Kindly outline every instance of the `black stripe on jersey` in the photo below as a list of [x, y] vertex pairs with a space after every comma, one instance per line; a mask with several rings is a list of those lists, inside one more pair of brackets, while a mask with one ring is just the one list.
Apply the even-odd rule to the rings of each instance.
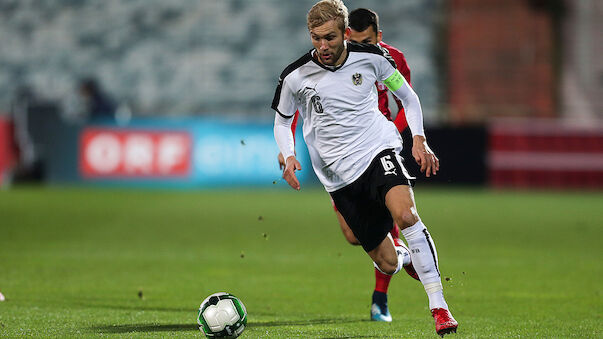
[[278, 111], [278, 106], [280, 99], [282, 89], [282, 85], [285, 78], [288, 75], [311, 60], [312, 60], [310, 53], [307, 53], [286, 67], [282, 73], [281, 73], [272, 103], [271, 108], [278, 112], [278, 113], [285, 118], [290, 118], [294, 116], [294, 113], [289, 116], [285, 115], [281, 112]]
[[286, 119], [288, 119], [292, 118], [295, 114], [295, 113], [291, 115], [285, 115], [281, 113], [278, 109], [272, 108], [282, 117]]
[[388, 50], [379, 45], [374, 44], [370, 44], [358, 43], [348, 42], [347, 44], [349, 52], [363, 52], [375, 54], [380, 55], [386, 58], [390, 63], [393, 67], [397, 69], [397, 66], [394, 60], [389, 53]]
[[274, 110], [280, 115], [284, 118], [288, 119], [294, 116], [294, 114], [288, 116], [283, 114], [278, 110], [278, 106], [280, 99], [282, 88], [282, 79], [279, 79], [279, 80], [275, 93], [271, 107]]
[[[318, 62], [318, 57], [316, 57], [312, 56], [312, 61], [317, 65], [326, 70], [333, 72], [337, 71], [339, 69], [344, 66], [349, 56], [349, 53], [346, 53], [345, 59], [343, 61], [340, 65], [336, 66], [329, 66], [322, 64], [319, 60]], [[315, 49], [310, 52], [310, 55], [318, 53]]]

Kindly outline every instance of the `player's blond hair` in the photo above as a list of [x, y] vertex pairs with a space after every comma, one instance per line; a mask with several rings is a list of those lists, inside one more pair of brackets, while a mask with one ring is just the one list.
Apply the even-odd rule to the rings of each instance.
[[331, 20], [335, 20], [343, 33], [348, 25], [348, 10], [342, 0], [322, 0], [315, 4], [309, 11], [307, 17], [307, 25], [309, 30], [322, 25]]

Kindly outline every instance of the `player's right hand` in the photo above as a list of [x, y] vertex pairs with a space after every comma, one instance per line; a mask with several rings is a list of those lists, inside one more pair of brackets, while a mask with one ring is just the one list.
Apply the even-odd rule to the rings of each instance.
[[286, 164], [283, 173], [283, 177], [292, 188], [296, 190], [300, 190], [301, 186], [295, 174], [295, 170], [301, 170], [301, 165], [294, 156], [289, 156], [286, 160]]
[[282, 153], [279, 152], [278, 157], [279, 168], [282, 170], [284, 169], [286, 165], [285, 160], [282, 154]]

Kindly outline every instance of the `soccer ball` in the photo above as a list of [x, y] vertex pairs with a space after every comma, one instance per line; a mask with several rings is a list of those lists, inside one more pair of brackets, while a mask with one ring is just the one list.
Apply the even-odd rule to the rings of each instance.
[[197, 318], [197, 322], [201, 331], [209, 338], [236, 338], [244, 331], [247, 321], [247, 313], [244, 305], [238, 298], [231, 294], [223, 292], [219, 292], [209, 296], [201, 303]]

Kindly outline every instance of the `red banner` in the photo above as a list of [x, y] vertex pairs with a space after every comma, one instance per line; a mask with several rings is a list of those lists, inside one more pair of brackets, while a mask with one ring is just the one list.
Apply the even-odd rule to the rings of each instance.
[[13, 127], [11, 121], [7, 119], [0, 118], [0, 185], [2, 184], [2, 180], [5, 171], [9, 169], [15, 165], [17, 154], [16, 147], [14, 143], [13, 131]]
[[81, 174], [85, 177], [184, 177], [189, 175], [191, 154], [191, 138], [188, 132], [172, 131], [125, 130], [88, 128], [83, 131], [80, 140], [80, 146], [79, 165]]
[[555, 188], [580, 188], [599, 189], [603, 187], [603, 126], [596, 122], [584, 126], [578, 125], [569, 125], [554, 121], [535, 121], [499, 122], [492, 123], [489, 129], [489, 147], [488, 162], [490, 182], [493, 187], [532, 187]]

